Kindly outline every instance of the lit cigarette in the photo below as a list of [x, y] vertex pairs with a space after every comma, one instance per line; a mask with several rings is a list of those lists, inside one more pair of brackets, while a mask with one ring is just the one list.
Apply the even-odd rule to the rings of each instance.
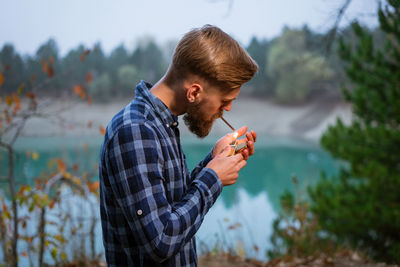
[[[221, 116], [220, 118], [234, 131], [236, 131], [225, 119]], [[235, 133], [236, 135], [237, 138], [237, 133]]]

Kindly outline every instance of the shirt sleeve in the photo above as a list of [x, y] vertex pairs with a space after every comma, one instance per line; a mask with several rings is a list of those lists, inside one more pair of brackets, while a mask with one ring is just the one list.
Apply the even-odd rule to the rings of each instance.
[[212, 169], [202, 168], [193, 180], [180, 202], [170, 205], [167, 200], [163, 181], [167, 178], [163, 176], [164, 159], [161, 145], [153, 129], [145, 123], [121, 127], [110, 142], [108, 154], [108, 162], [113, 176], [110, 182], [115, 198], [122, 210], [132, 232], [136, 242], [146, 254], [154, 260], [161, 262], [176, 254], [193, 236], [198, 230], [205, 215], [216, 200], [222, 190], [222, 184], [216, 173]]
[[195, 178], [199, 173], [212, 159], [212, 154], [213, 148], [206, 156], [203, 160], [199, 162], [193, 170], [192, 170], [190, 175], [192, 180], [195, 179]]

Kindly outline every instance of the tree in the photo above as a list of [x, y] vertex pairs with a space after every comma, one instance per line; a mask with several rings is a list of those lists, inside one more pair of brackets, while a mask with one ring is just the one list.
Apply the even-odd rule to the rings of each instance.
[[[13, 78], [12, 82], [20, 86], [9, 86], [6, 94], [0, 100], [0, 148], [6, 152], [7, 174], [3, 176], [3, 168], [0, 177], [1, 182], [7, 181], [10, 198], [9, 205], [0, 195], [0, 240], [3, 260], [6, 266], [13, 266], [17, 267], [20, 255], [27, 257], [27, 251], [19, 252], [18, 242], [22, 240], [27, 242], [29, 250], [38, 251], [38, 266], [44, 266], [44, 253], [52, 247], [51, 254], [57, 265], [59, 257], [64, 261], [63, 252], [59, 253], [57, 249], [65, 243], [65, 239], [61, 234], [53, 235], [46, 232], [46, 212], [53, 207], [60, 197], [56, 194], [50, 197], [50, 188], [54, 187], [55, 183], [63, 182], [76, 184], [87, 197], [89, 191], [96, 194], [97, 185], [89, 181], [82, 175], [81, 179], [67, 171], [67, 165], [60, 159], [56, 160], [57, 169], [54, 175], [49, 175], [42, 179], [37, 179], [36, 188], [17, 184], [15, 143], [20, 136], [27, 122], [33, 118], [57, 119], [63, 109], [48, 111], [49, 101], [39, 98], [38, 93], [42, 90], [47, 92], [54, 75], [54, 66], [57, 53], [55, 42], [50, 41], [38, 50], [37, 58], [43, 57], [41, 64], [41, 68], [43, 80], [35, 83], [34, 75], [26, 82], [24, 72], [14, 72], [15, 67], [23, 64], [11, 45], [6, 45], [2, 51], [0, 65], [5, 69], [0, 71], [0, 89], [8, 83], [8, 78]], [[31, 216], [21, 216], [19, 211], [21, 207], [29, 212], [39, 210], [40, 214], [37, 232], [33, 235], [27, 236], [20, 232], [30, 221]], [[83, 85], [76, 85], [74, 91], [82, 100], [86, 99], [90, 102]], [[82, 62], [88, 54], [86, 50], [80, 57]], [[68, 73], [57, 73], [60, 78]], [[33, 152], [32, 159], [38, 158], [37, 154]], [[63, 228], [64, 224], [60, 224], [59, 229]], [[92, 82], [90, 77], [86, 83]], [[32, 63], [39, 63], [33, 59]], [[13, 70], [12, 75], [7, 72]], [[99, 128], [102, 133], [105, 129]], [[92, 221], [93, 226], [97, 221]], [[25, 83], [30, 85], [25, 87]]]
[[253, 37], [247, 49], [248, 52], [253, 59], [258, 63], [259, 69], [255, 76], [247, 85], [254, 87], [252, 92], [257, 95], [261, 95], [271, 93], [273, 86], [273, 80], [269, 77], [268, 72], [266, 67], [269, 44], [268, 40], [259, 40], [255, 37]]
[[111, 86], [111, 81], [110, 77], [108, 73], [103, 73], [103, 74], [97, 77], [89, 86], [89, 92], [96, 100], [103, 101], [108, 101], [111, 96], [113, 92]]
[[285, 102], [297, 102], [306, 100], [312, 91], [321, 88], [321, 84], [329, 78], [333, 73], [325, 58], [315, 52], [308, 49], [304, 30], [292, 30], [286, 27], [281, 36], [275, 40], [269, 49], [267, 67], [270, 75], [276, 77], [276, 83], [275, 94], [278, 101]]
[[129, 61], [129, 63], [135, 66], [141, 79], [154, 83], [159, 79], [160, 79], [165, 72], [167, 67], [162, 51], [155, 42], [152, 38], [141, 39]]
[[135, 85], [140, 82], [140, 78], [136, 69], [133, 65], [126, 64], [118, 68], [118, 82], [122, 90], [121, 94], [125, 95], [129, 95], [133, 96]]
[[20, 77], [25, 77], [26, 70], [22, 59], [15, 50], [13, 45], [9, 44], [5, 44], [0, 52], [0, 74], [2, 77], [2, 82], [0, 82], [1, 89], [0, 94], [13, 92], [17, 88], [20, 86]]
[[349, 63], [346, 68], [347, 76], [353, 85], [354, 89], [344, 89], [344, 93], [347, 99], [353, 103], [353, 112], [355, 117], [351, 125], [346, 125], [339, 119], [336, 125], [329, 128], [321, 140], [322, 145], [336, 157], [343, 159], [349, 163], [349, 168], [342, 170], [339, 181], [324, 179], [315, 187], [310, 190], [310, 196], [313, 201], [312, 210], [319, 220], [320, 225], [329, 235], [331, 239], [341, 244], [348, 244], [355, 248], [361, 248], [376, 259], [400, 263], [400, 142], [400, 0], [388, 0], [383, 8], [379, 7], [378, 13], [381, 30], [386, 33], [386, 45], [382, 48], [376, 48], [372, 34], [355, 22], [352, 26], [357, 39], [354, 43], [339, 41], [339, 53], [342, 59]]

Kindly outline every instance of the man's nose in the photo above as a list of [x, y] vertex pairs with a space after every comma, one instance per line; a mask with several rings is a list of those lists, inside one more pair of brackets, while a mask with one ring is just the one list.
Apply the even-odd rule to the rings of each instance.
[[232, 103], [229, 104], [224, 106], [223, 105], [223, 110], [230, 112], [228, 111], [230, 111], [232, 107]]

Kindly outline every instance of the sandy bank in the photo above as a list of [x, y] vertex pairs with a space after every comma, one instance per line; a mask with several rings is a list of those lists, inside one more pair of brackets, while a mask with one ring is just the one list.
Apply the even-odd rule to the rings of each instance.
[[[240, 97], [234, 103], [231, 112], [226, 112], [224, 116], [233, 126], [238, 128], [245, 125], [254, 130], [261, 136], [273, 136], [302, 138], [311, 141], [317, 142], [328, 126], [335, 123], [336, 118], [340, 117], [346, 123], [351, 122], [351, 108], [349, 104], [316, 101], [306, 104], [298, 106], [288, 106], [280, 105], [264, 99], [259, 99]], [[106, 126], [113, 116], [122, 108], [130, 102], [130, 98], [125, 101], [119, 101], [107, 104], [95, 103], [89, 106], [87, 103], [55, 100], [49, 101], [50, 104], [43, 110], [50, 114], [56, 114], [57, 116], [50, 119], [46, 118], [32, 118], [26, 125], [23, 132], [23, 136], [36, 136], [59, 135], [74, 136], [87, 135], [100, 135], [99, 126]], [[215, 137], [224, 135], [231, 130], [220, 120], [217, 120], [209, 136]], [[193, 136], [188, 130], [180, 118], [180, 128], [182, 137]]]

